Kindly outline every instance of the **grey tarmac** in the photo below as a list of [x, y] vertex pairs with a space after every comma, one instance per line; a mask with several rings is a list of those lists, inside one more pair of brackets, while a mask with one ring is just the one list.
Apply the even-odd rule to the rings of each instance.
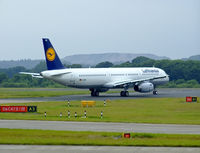
[[109, 146], [56, 146], [38, 145], [0, 145], [0, 152], [5, 153], [51, 153], [97, 153], [143, 153], [198, 153], [200, 152], [200, 148], [196, 148], [190, 147], [191, 148], [185, 147], [129, 147]]
[[[0, 104], [7, 103], [16, 103], [35, 102], [39, 102], [58, 101], [64, 101], [68, 99], [73, 101], [74, 100], [97, 100], [102, 101], [106, 99], [114, 100], [121, 99], [128, 99], [147, 98], [165, 98], [170, 97], [174, 98], [190, 96], [195, 96], [200, 97], [200, 88], [160, 88], [162, 89], [158, 89], [158, 95], [154, 95], [151, 93], [140, 93], [136, 92], [130, 93], [130, 96], [128, 97], [121, 97], [120, 98], [119, 93], [114, 93], [110, 94], [106, 93], [100, 93], [100, 96], [98, 97], [91, 97], [90, 94], [80, 95], [70, 95], [54, 97], [43, 97], [25, 98], [20, 98], [4, 99], [0, 99]], [[116, 91], [120, 92], [120, 90], [118, 88]], [[61, 90], [59, 89], [50, 89], [53, 90]], [[74, 90], [72, 89], [63, 89], [66, 90]], [[82, 89], [73, 89], [76, 90], [84, 90]], [[34, 89], [35, 90], [42, 90], [40, 89]], [[34, 90], [32, 89], [30, 89], [30, 90]]]
[[0, 120], [0, 128], [22, 129], [35, 129], [52, 130], [73, 131], [95, 131], [116, 132], [123, 132], [152, 133], [156, 133], [177, 134], [200, 134], [200, 125], [187, 125], [167, 124], [152, 124], [132, 123], [117, 123], [97, 122], [81, 122], [61, 121], [45, 121], [25, 120]]

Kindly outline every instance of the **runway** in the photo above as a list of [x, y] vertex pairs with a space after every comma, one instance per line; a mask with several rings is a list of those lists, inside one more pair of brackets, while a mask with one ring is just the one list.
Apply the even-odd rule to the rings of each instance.
[[188, 153], [188, 152], [192, 153], [196, 153], [200, 152], [200, 148], [192, 147], [129, 147], [109, 146], [59, 146], [39, 145], [0, 145], [0, 152], [7, 153], [53, 153], [77, 153], [102, 153], [148, 153]]
[[[151, 93], [140, 93], [136, 92], [130, 93], [130, 96], [128, 97], [121, 97], [120, 98], [119, 93], [114, 93], [110, 94], [106, 93], [100, 93], [100, 96], [98, 97], [91, 97], [90, 94], [82, 95], [70, 95], [54, 97], [44, 97], [26, 98], [14, 98], [4, 99], [0, 99], [0, 104], [5, 103], [17, 103], [34, 102], [38, 102], [57, 101], [64, 101], [68, 99], [71, 100], [79, 100], [77, 101], [86, 100], [97, 100], [102, 101], [105, 99], [115, 100], [118, 99], [128, 99], [147, 98], [164, 98], [171, 97], [173, 98], [191, 96], [195, 96], [200, 97], [200, 90], [198, 87], [197, 89], [193, 88], [160, 88], [162, 89], [158, 89], [158, 95], [154, 95]], [[72, 90], [74, 89], [70, 89], [68, 90]], [[120, 93], [120, 90], [116, 90], [119, 91]], [[57, 90], [56, 88], [55, 90]], [[88, 92], [89, 94], [89, 91]]]
[[0, 128], [24, 129], [35, 129], [52, 130], [73, 131], [95, 131], [116, 132], [135, 132], [140, 133], [138, 132], [145, 133], [157, 133], [176, 134], [200, 134], [200, 125], [186, 125], [166, 124], [151, 124], [131, 123], [117, 123], [97, 122], [78, 122], [58, 121], [44, 121], [24, 120], [0, 120]]

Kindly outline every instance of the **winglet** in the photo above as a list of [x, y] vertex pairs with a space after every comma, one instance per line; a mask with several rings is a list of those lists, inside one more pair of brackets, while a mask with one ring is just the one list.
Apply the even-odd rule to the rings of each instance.
[[45, 54], [46, 62], [48, 71], [49, 70], [63, 69], [65, 68], [61, 62], [57, 54], [50, 41], [48, 38], [43, 38], [43, 43]]

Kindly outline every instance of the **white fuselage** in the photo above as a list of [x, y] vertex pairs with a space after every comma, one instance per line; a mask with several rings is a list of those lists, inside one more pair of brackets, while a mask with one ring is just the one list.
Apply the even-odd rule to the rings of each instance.
[[134, 80], [147, 79], [152, 77], [167, 76], [167, 77], [153, 80], [154, 81], [150, 81], [155, 85], [163, 84], [169, 81], [167, 74], [161, 69], [152, 67], [148, 68], [143, 67], [141, 68], [77, 68], [69, 69], [71, 68], [56, 70], [49, 70], [41, 72], [41, 75], [45, 78], [49, 79], [64, 85], [67, 86], [79, 88], [112, 88], [112, 86], [108, 86], [108, 84], [116, 82], [118, 82], [126, 80]]

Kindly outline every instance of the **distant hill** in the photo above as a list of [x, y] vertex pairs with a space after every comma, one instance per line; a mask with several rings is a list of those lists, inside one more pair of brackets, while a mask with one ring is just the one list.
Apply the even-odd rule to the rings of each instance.
[[[81, 54], [69, 56], [64, 57], [62, 60], [62, 62], [68, 65], [73, 64], [80, 64], [84, 66], [94, 66], [102, 62], [108, 61], [114, 64], [120, 64], [129, 61], [131, 61], [137, 57], [142, 56], [152, 59], [158, 60], [165, 59], [169, 59], [168, 57], [164, 56], [159, 56], [152, 54], [141, 54], [123, 53], [104, 53], [102, 54]], [[26, 59], [24, 60], [14, 60], [4, 61], [0, 61], [0, 69], [5, 69], [18, 66], [22, 66], [26, 68], [27, 69], [31, 69], [33, 68], [42, 61], [44, 61], [44, 59], [40, 60], [36, 60]], [[200, 55], [196, 55], [188, 58], [184, 58], [180, 60], [200, 60]]]
[[0, 68], [5, 69], [18, 66], [22, 66], [26, 68], [27, 69], [31, 69], [41, 62], [43, 60], [36, 60], [27, 59], [23, 60], [14, 60], [4, 61], [0, 61]]
[[[101, 62], [103, 62], [108, 61], [113, 63], [114, 64], [120, 64], [127, 61], [130, 61], [135, 58], [139, 56], [144, 56], [153, 59], [157, 60], [164, 59], [170, 59], [166, 57], [157, 56], [152, 54], [140, 54], [122, 53], [105, 53], [103, 54], [81, 54], [77, 55], [67, 56], [65, 58], [61, 59], [63, 63], [68, 64], [66, 65], [75, 64], [80, 64], [86, 66], [94, 66]], [[26, 68], [27, 69], [31, 69], [33, 68], [42, 61], [45, 60], [36, 60], [26, 59], [24, 60], [14, 60], [4, 61], [0, 61], [0, 68], [4, 69], [18, 66], [22, 66]]]
[[165, 59], [169, 59], [168, 57], [162, 56], [158, 56], [151, 54], [141, 54], [123, 53], [105, 53], [103, 54], [81, 54], [69, 56], [67, 56], [64, 58], [63, 59], [64, 62], [70, 62], [72, 64], [90, 65], [95, 65], [101, 62], [109, 61], [110, 62], [114, 64], [119, 64], [124, 62], [131, 61], [135, 58], [141, 56], [142, 56], [153, 59], [158, 60]]
[[200, 55], [193, 55], [195, 56], [191, 56], [188, 58], [184, 58], [181, 60], [198, 60], [199, 62], [200, 58]]

